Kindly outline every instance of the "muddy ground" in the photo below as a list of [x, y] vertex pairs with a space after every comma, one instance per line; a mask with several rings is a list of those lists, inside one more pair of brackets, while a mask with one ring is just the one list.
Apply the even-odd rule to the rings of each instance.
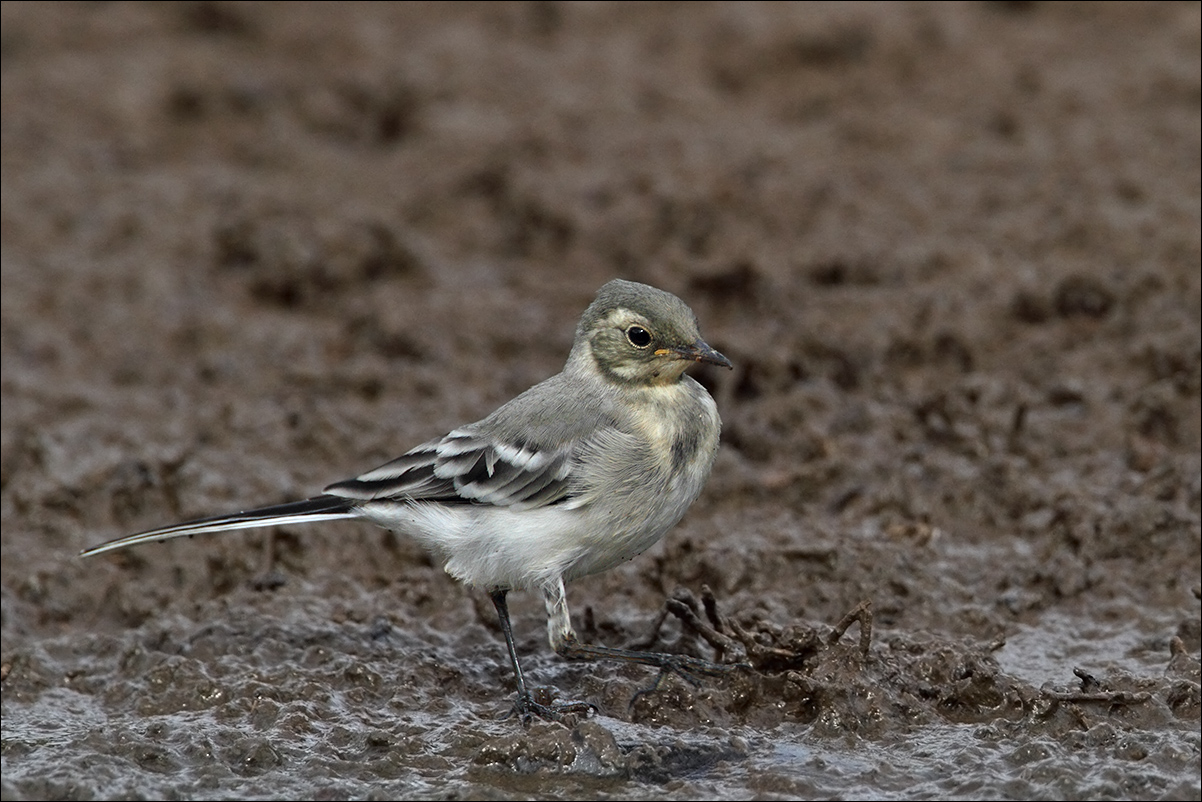
[[[4, 3], [1, 11], [3, 798], [757, 798], [1199, 799], [1200, 769], [1200, 118], [1199, 3], [440, 4]], [[680, 294], [736, 370], [694, 370], [718, 400], [725, 430], [707, 493], [660, 545], [625, 566], [568, 588], [578, 629], [600, 643], [716, 653], [675, 615], [654, 626], [669, 599], [691, 599], [756, 667], [692, 686], [641, 667], [562, 663], [547, 648], [541, 600], [516, 593], [510, 604], [529, 676], [550, 695], [598, 705], [589, 721], [523, 726], [504, 715], [514, 693], [502, 639], [486, 596], [451, 580], [411, 542], [360, 524], [332, 523], [276, 531], [271, 566], [261, 531], [182, 541], [81, 561], [81, 547], [174, 520], [310, 495], [489, 410], [562, 366], [579, 313], [611, 277], [641, 280]], [[871, 602], [871, 638], [832, 628], [863, 601]]]

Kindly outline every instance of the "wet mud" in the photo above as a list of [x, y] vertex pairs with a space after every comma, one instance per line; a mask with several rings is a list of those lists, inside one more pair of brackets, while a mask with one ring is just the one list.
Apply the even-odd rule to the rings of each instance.
[[[1202, 794], [1199, 671], [1202, 482], [1199, 7], [1197, 3], [444, 4], [3, 3], [0, 40], [2, 204], [2, 798], [731, 799], [1198, 799]], [[179, 519], [307, 496], [488, 411], [562, 366], [579, 313], [610, 277], [645, 281], [681, 295], [735, 371], [694, 370], [720, 403], [723, 443], [708, 489], [675, 530], [642, 557], [568, 587], [576, 629], [598, 644], [648, 647], [748, 665], [721, 677], [684, 678], [626, 664], [561, 662], [547, 647], [541, 600], [513, 593], [509, 602], [526, 671], [545, 699], [589, 701], [596, 715], [525, 728], [509, 717], [513, 679], [488, 597], [454, 582], [413, 543], [362, 524], [332, 523], [178, 541], [80, 561], [81, 547]]]

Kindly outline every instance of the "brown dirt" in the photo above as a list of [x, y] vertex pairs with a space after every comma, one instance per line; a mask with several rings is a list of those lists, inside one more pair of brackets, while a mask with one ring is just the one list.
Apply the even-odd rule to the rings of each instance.
[[[730, 798], [1199, 798], [1202, 321], [1200, 12], [1199, 3], [602, 4], [3, 4], [2, 283], [3, 797]], [[726, 429], [708, 491], [663, 543], [624, 567], [568, 588], [579, 629], [612, 646], [643, 639], [672, 595], [712, 593], [727, 633], [743, 632], [758, 669], [695, 686], [671, 677], [650, 694], [646, 668], [561, 663], [547, 650], [540, 600], [512, 598], [518, 639], [535, 682], [598, 705], [602, 714], [576, 726], [498, 720], [513, 694], [502, 642], [487, 599], [451, 580], [410, 542], [362, 525], [332, 524], [279, 531], [274, 581], [261, 583], [263, 534], [203, 538], [81, 562], [80, 547], [173, 520], [305, 496], [474, 418], [561, 367], [576, 319], [598, 286], [619, 275], [681, 294], [736, 371], [696, 371], [718, 400]], [[855, 625], [836, 641], [830, 629], [864, 599], [875, 616], [867, 656]], [[657, 646], [713, 654], [691, 629], [668, 617]]]

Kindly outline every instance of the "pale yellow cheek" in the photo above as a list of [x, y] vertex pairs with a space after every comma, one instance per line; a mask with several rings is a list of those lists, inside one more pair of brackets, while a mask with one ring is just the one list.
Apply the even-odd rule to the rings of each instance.
[[630, 381], [636, 381], [644, 377], [644, 369], [639, 365], [632, 363], [621, 363], [612, 367], [613, 372], [623, 379]]

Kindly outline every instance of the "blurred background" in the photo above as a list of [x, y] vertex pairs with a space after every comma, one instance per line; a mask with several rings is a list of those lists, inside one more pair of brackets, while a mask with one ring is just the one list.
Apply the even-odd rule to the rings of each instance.
[[[855, 798], [1198, 798], [1202, 318], [1199, 3], [217, 3], [6, 3], [0, 9], [0, 275], [3, 798]], [[80, 562], [81, 547], [178, 519], [306, 496], [472, 419], [561, 368], [579, 315], [600, 285], [620, 276], [680, 294], [736, 371], [695, 370], [721, 406], [724, 443], [707, 492], [663, 543], [625, 566], [568, 588], [578, 628], [613, 646], [644, 636], [671, 593], [711, 589], [723, 614], [788, 656], [785, 667], [697, 688], [676, 680], [628, 705], [654, 677], [635, 667], [564, 665], [547, 648], [540, 600], [514, 594], [515, 628], [535, 682], [599, 704], [601, 715], [577, 727], [497, 721], [513, 693], [502, 641], [483, 593], [457, 585], [411, 542], [363, 526], [336, 524], [174, 543]], [[875, 613], [870, 654], [808, 642], [866, 599]], [[669, 622], [663, 638], [689, 647], [688, 634]]]

